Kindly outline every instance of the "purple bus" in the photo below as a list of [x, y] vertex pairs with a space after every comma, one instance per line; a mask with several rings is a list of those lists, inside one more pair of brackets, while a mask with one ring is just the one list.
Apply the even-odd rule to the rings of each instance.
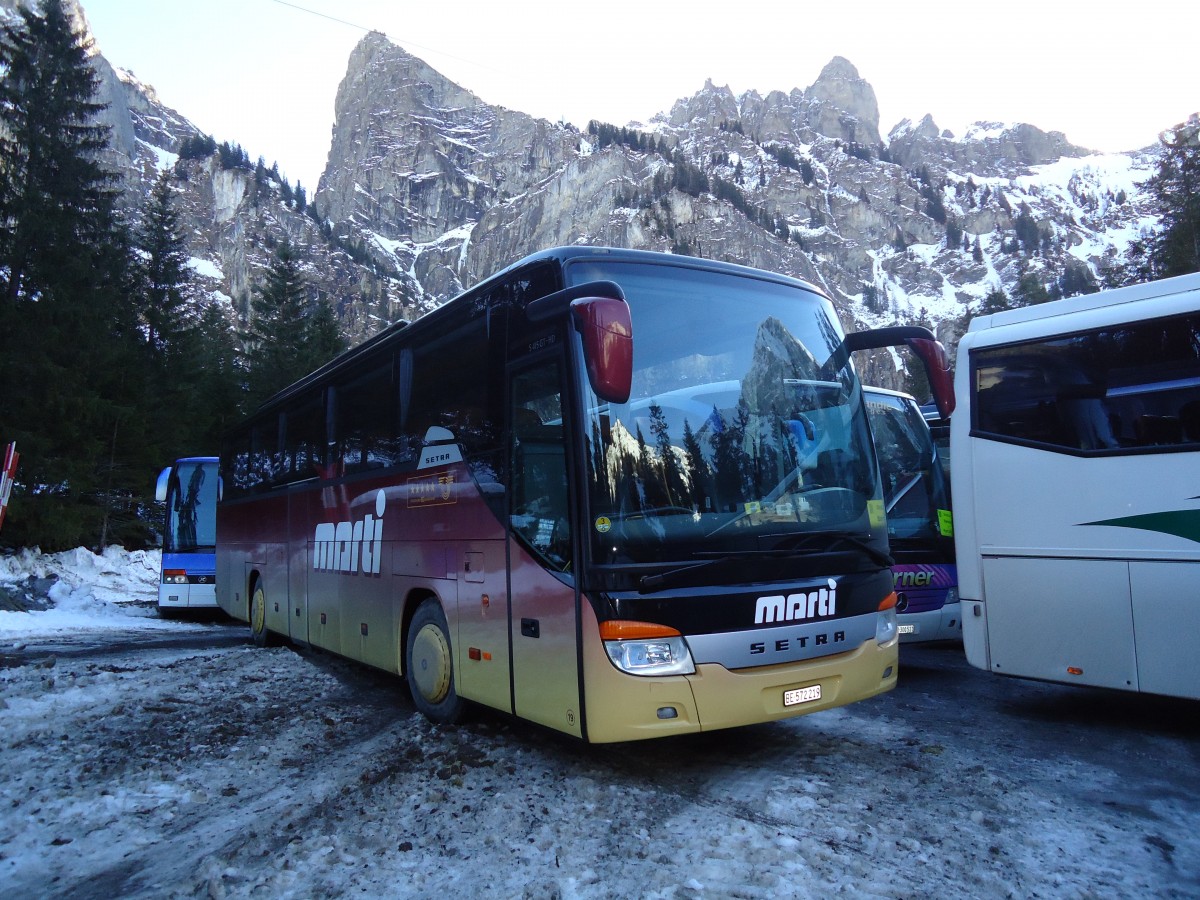
[[930, 428], [913, 396], [876, 387], [866, 387], [864, 393], [882, 476], [890, 548], [896, 563], [892, 568], [896, 593], [900, 639], [902, 643], [943, 640], [961, 640], [962, 635], [949, 482]]

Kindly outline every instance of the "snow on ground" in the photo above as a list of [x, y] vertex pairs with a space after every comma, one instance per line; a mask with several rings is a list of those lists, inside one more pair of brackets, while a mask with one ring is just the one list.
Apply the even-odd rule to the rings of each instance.
[[[82, 630], [164, 630], [174, 627], [158, 617], [152, 607], [156, 600], [161, 556], [157, 550], [128, 553], [117, 547], [110, 547], [101, 556], [83, 548], [57, 554], [43, 554], [36, 550], [23, 550], [13, 555], [0, 555], [0, 589], [19, 598], [29, 594], [40, 595], [33, 598], [33, 611], [0, 610], [0, 642], [13, 638], [42, 636]], [[35, 609], [47, 602], [51, 604], [48, 610]]]
[[959, 647], [903, 648], [900, 686], [882, 698], [782, 723], [666, 741], [590, 747], [503, 716], [476, 710], [458, 727], [433, 726], [414, 711], [400, 679], [313, 650], [248, 646], [242, 623], [157, 621], [153, 616], [155, 554], [73, 553], [0, 557], [0, 583], [9, 586], [57, 577], [52, 610], [5, 615], [0, 645], [0, 897], [525, 897], [534, 898], [1021, 897], [1200, 897], [1200, 767], [1196, 705], [996, 678], [965, 666]]

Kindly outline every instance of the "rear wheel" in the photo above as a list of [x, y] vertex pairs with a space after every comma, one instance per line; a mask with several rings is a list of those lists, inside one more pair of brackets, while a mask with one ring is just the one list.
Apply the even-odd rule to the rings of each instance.
[[270, 646], [273, 642], [273, 637], [266, 627], [266, 602], [265, 591], [260, 581], [256, 583], [250, 599], [249, 620], [252, 641], [258, 646], [263, 647]]
[[452, 724], [462, 716], [462, 702], [455, 691], [452, 650], [445, 617], [440, 605], [434, 598], [421, 602], [409, 626], [406, 644], [405, 671], [411, 695], [418, 710], [433, 721]]

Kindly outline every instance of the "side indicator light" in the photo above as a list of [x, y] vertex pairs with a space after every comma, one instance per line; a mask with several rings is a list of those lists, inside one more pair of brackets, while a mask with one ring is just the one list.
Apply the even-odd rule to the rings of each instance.
[[898, 594], [894, 591], [882, 600], [877, 608], [880, 611], [882, 611], [893, 608], [897, 605], [898, 599]]
[[1083, 669], [1079, 667], [1073, 666], [1067, 666], [1067, 673], [1072, 675], [1079, 676], [1083, 674]]
[[468, 650], [468, 656], [470, 660], [479, 661], [482, 659], [482, 653], [479, 648], [471, 647]]

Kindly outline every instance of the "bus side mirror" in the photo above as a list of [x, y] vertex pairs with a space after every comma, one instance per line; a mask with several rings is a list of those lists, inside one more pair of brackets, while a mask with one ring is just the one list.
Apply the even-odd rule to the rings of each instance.
[[612, 403], [626, 403], [631, 391], [633, 364], [633, 340], [630, 308], [625, 300], [606, 297], [588, 297], [574, 300], [569, 304], [576, 328], [581, 335], [586, 366], [592, 389], [600, 399]]
[[924, 365], [935, 403], [941, 416], [948, 419], [956, 405], [953, 387], [953, 379], [946, 350], [928, 329], [920, 326], [889, 326], [849, 334], [844, 338], [842, 347], [845, 355], [860, 350], [904, 345], [912, 349]]
[[949, 356], [944, 346], [937, 339], [911, 338], [905, 342], [923, 362], [937, 409], [942, 419], [948, 419], [955, 408], [956, 402], [953, 386], [953, 374], [950, 368]]
[[157, 479], [155, 493], [155, 499], [159, 502], [165, 502], [169, 483], [170, 475], [172, 471], [172, 467], [167, 467], [162, 470]]

